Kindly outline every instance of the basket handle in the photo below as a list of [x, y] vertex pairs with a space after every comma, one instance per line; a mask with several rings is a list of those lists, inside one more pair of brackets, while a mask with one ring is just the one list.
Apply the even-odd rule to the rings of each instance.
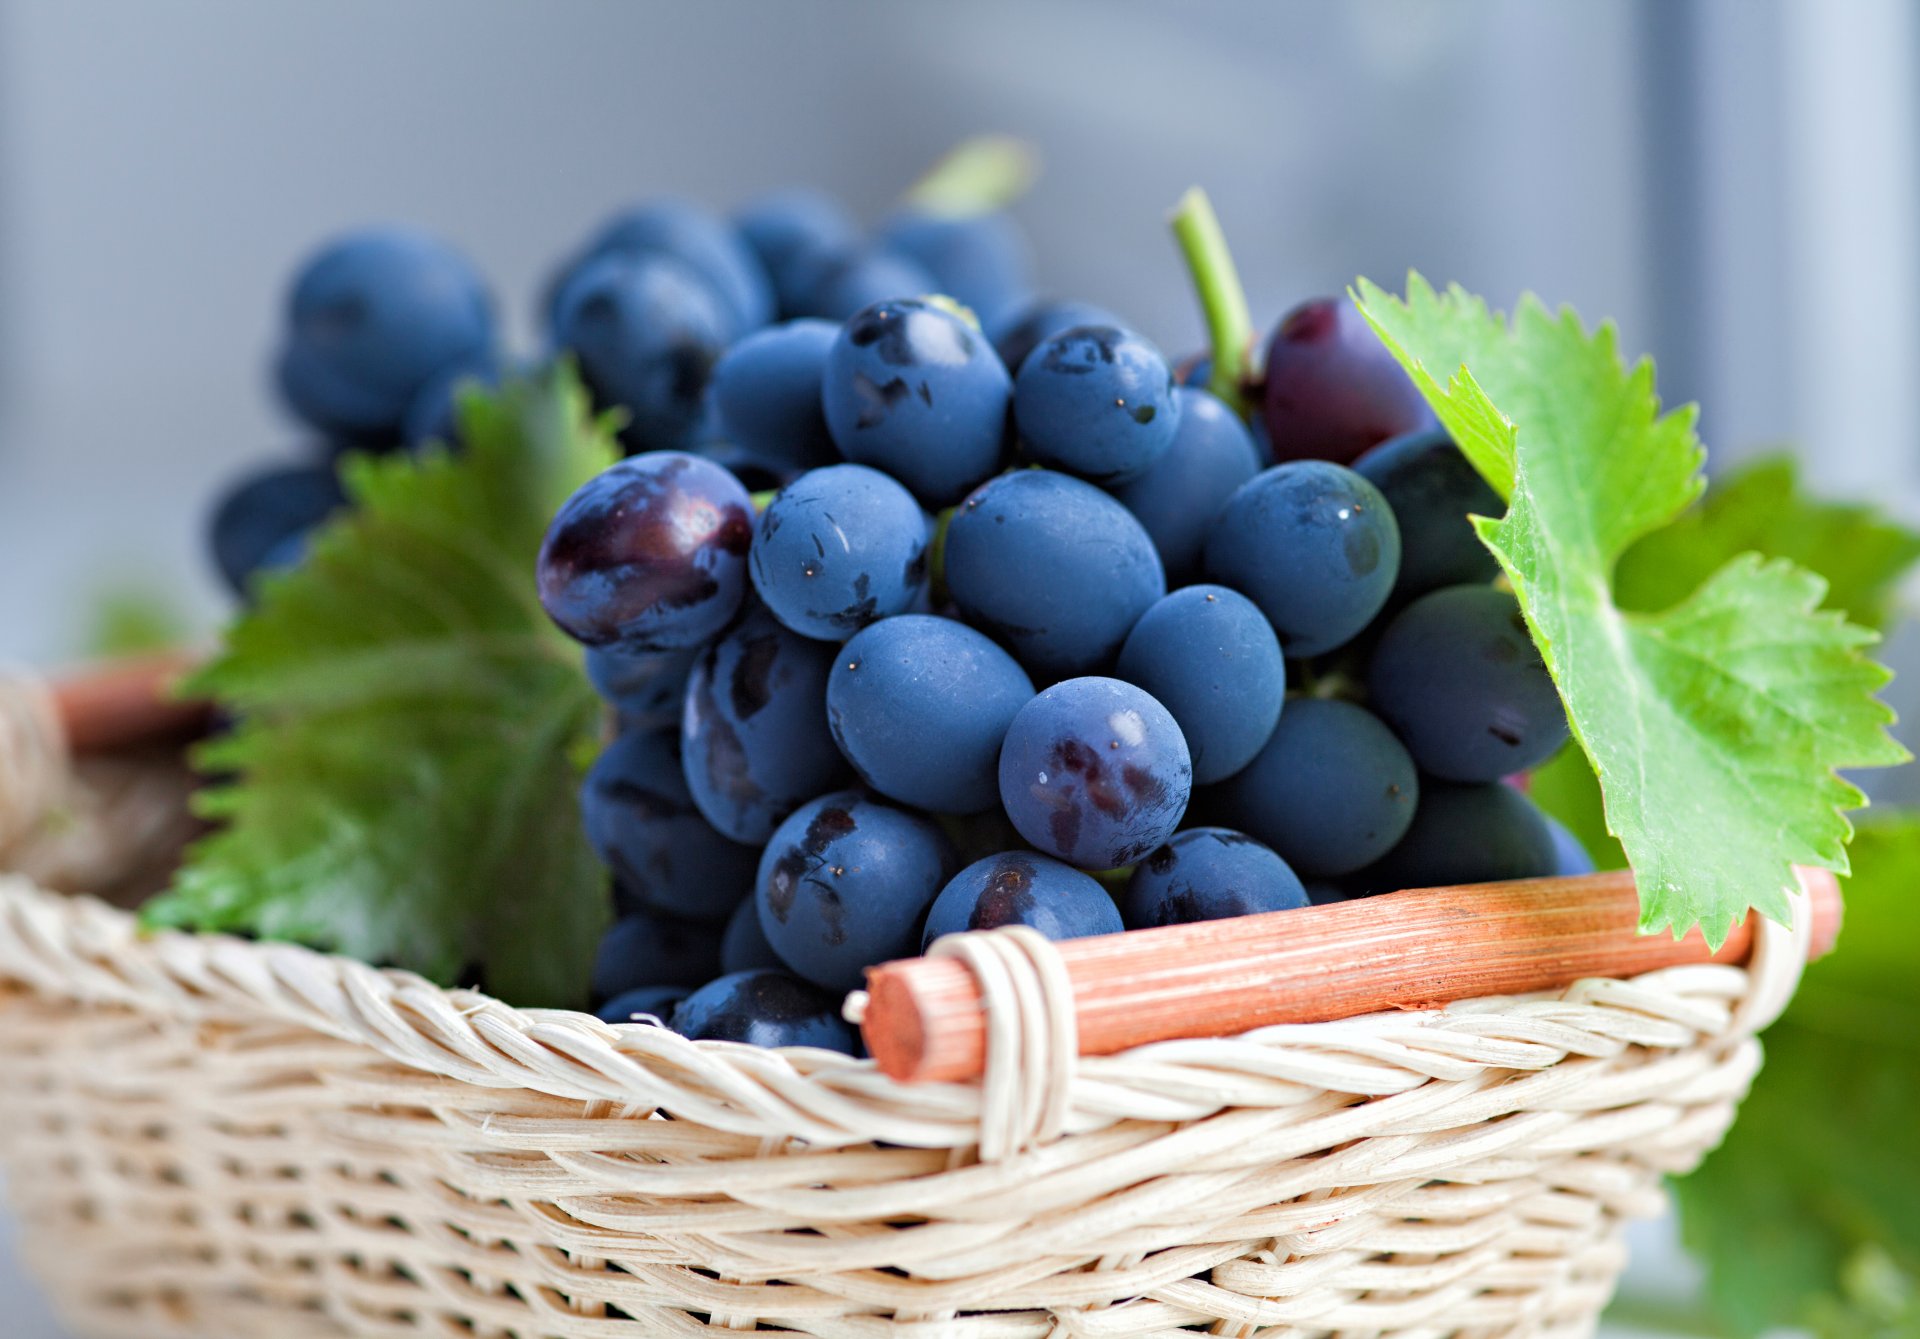
[[[1714, 953], [1696, 929], [1683, 938], [1638, 933], [1639, 898], [1630, 871], [1418, 890], [1337, 904], [1023, 947], [1022, 956], [1055, 962], [1062, 987], [1049, 993], [1057, 1011], [1069, 1016], [1074, 1041], [1066, 1056], [1108, 1054], [1159, 1040], [1230, 1035], [1265, 1025], [1330, 1021], [1384, 1010], [1428, 1008], [1463, 999], [1561, 989], [1581, 979], [1629, 977], [1661, 968], [1700, 963], [1743, 964], [1754, 952], [1757, 916], [1750, 915]], [[926, 958], [885, 963], [871, 970], [860, 1023], [868, 1047], [882, 1072], [901, 1081], [959, 1081], [994, 1074], [1003, 1037], [1010, 1037], [1006, 988], [982, 991], [981, 954], [963, 942], [1008, 935], [1005, 929], [948, 937]], [[1839, 932], [1842, 907], [1837, 881], [1827, 870], [1797, 870], [1809, 909], [1807, 952], [1814, 959], [1830, 950]]]
[[107, 753], [163, 742], [183, 740], [204, 732], [213, 717], [209, 703], [180, 699], [174, 695], [176, 682], [201, 662], [202, 656], [187, 651], [170, 651], [89, 666], [57, 676], [49, 685], [55, 711], [64, 729], [68, 748], [75, 754]]

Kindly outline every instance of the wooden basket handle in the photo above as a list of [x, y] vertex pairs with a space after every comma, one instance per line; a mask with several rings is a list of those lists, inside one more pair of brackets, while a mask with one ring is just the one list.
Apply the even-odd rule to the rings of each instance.
[[[1560, 989], [1586, 977], [1627, 977], [1664, 967], [1707, 962], [1738, 964], [1747, 961], [1755, 941], [1752, 915], [1713, 953], [1696, 928], [1682, 939], [1638, 933], [1639, 898], [1630, 871], [1417, 890], [1317, 907], [1065, 941], [1056, 946], [1071, 982], [1081, 1055], [1109, 1054], [1154, 1041], [1229, 1035], [1265, 1025], [1330, 1021], [1388, 1009], [1424, 1008], [1469, 998]], [[904, 1082], [977, 1078], [984, 1068], [987, 1031], [977, 979], [953, 957], [895, 961], [870, 969], [862, 1031], [880, 1070]], [[1812, 910], [1812, 957], [1829, 952], [1839, 932], [1842, 905], [1836, 879], [1825, 870], [1799, 870]]]
[[190, 652], [172, 651], [85, 667], [55, 677], [49, 688], [71, 752], [78, 754], [96, 754], [191, 738], [206, 731], [214, 715], [208, 703], [177, 699], [172, 692], [178, 680], [200, 663], [201, 657]]

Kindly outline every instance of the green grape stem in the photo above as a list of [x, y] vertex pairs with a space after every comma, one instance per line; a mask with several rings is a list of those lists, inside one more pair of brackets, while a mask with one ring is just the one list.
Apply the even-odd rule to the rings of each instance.
[[1016, 137], [1004, 135], [981, 135], [964, 140], [942, 157], [903, 195], [903, 203], [924, 213], [959, 218], [994, 212], [1016, 201], [1027, 192], [1039, 174], [1038, 155], [1030, 144]]
[[1208, 329], [1211, 347], [1211, 377], [1207, 387], [1244, 419], [1250, 412], [1247, 359], [1254, 332], [1245, 294], [1219, 221], [1204, 190], [1195, 186], [1182, 197], [1171, 218], [1172, 230], [1189, 269]]

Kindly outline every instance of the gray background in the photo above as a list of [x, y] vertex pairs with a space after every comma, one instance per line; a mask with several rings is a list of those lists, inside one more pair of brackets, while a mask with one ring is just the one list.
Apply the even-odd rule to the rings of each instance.
[[[1699, 398], [1717, 462], [1791, 441], [1818, 482], [1913, 510], [1920, 419], [1914, 12], [1901, 0], [1677, 0], [1543, 5], [1527, 0], [1378, 0], [1341, 6], [1268, 0], [914, 3], [545, 3], [0, 0], [0, 658], [48, 664], [78, 655], [100, 590], [146, 588], [208, 630], [225, 608], [201, 551], [204, 509], [221, 479], [254, 460], [298, 450], [302, 435], [273, 405], [263, 376], [285, 275], [302, 252], [333, 229], [378, 218], [417, 221], [457, 241], [488, 271], [524, 345], [532, 292], [557, 255], [616, 203], [650, 193], [680, 193], [726, 207], [769, 185], [817, 182], [872, 217], [943, 148], [975, 130], [1015, 131], [1040, 147], [1047, 173], [1018, 213], [1031, 230], [1046, 288], [1112, 305], [1176, 352], [1198, 345], [1201, 328], [1164, 227], [1164, 211], [1190, 183], [1207, 185], [1231, 234], [1259, 321], [1363, 273], [1391, 285], [1411, 266], [1509, 303], [1523, 287], [1619, 321], [1626, 347], [1658, 354], [1669, 399]], [[0, 1280], [0, 1330], [15, 1339], [53, 1334], [9, 1281]], [[1659, 1243], [1641, 1253], [1644, 1272], [1674, 1252]]]

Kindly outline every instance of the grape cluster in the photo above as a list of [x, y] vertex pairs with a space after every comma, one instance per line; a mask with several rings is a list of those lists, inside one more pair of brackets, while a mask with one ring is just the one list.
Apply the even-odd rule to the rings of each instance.
[[[1099, 307], [1013, 296], [1001, 223], [891, 225], [876, 252], [815, 196], [785, 196], [743, 214], [727, 264], [757, 257], [759, 288], [707, 274], [714, 329], [710, 376], [685, 422], [712, 421], [717, 440], [645, 432], [644, 449], [585, 486], [553, 519], [537, 568], [539, 594], [554, 622], [580, 641], [618, 729], [582, 793], [587, 832], [614, 875], [618, 918], [594, 974], [605, 1018], [660, 1020], [690, 1036], [855, 1049], [834, 1005], [873, 966], [956, 931], [1024, 923], [1055, 939], [1293, 908], [1416, 886], [1578, 871], [1585, 857], [1515, 783], [1566, 741], [1565, 717], [1549, 675], [1468, 516], [1502, 509], [1348, 302], [1309, 302], [1278, 324], [1251, 423], [1205, 388], [1206, 358], [1173, 367], [1150, 341]], [[576, 345], [601, 398], [653, 394], [642, 370], [665, 329], [610, 297], [608, 367]], [[564, 314], [609, 289], [586, 254], [554, 300]], [[740, 333], [768, 309], [784, 318]]]

